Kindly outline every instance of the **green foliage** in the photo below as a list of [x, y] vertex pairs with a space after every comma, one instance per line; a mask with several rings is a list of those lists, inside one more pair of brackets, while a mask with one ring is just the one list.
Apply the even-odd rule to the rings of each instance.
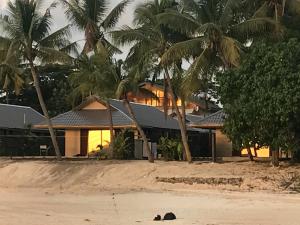
[[252, 46], [252, 50], [246, 56], [240, 68], [227, 71], [227, 72], [218, 74], [217, 79], [219, 86], [218, 93], [225, 112], [227, 116], [224, 131], [230, 138], [241, 145], [247, 146], [257, 143], [261, 146], [271, 146], [271, 149], [298, 150], [296, 146], [299, 144], [300, 132], [299, 128], [300, 120], [300, 43], [298, 39], [291, 39], [275, 44], [268, 44], [263, 42]]
[[[49, 114], [51, 117], [67, 111], [71, 109], [72, 105], [67, 101], [69, 94], [71, 91], [71, 87], [69, 83], [68, 78], [73, 69], [72, 67], [63, 65], [48, 65], [38, 67], [40, 74], [40, 84], [45, 101], [48, 108]], [[42, 111], [36, 95], [36, 90], [35, 90], [28, 70], [24, 71], [25, 82], [22, 88], [19, 93], [12, 91], [8, 92], [8, 96], [4, 96], [0, 97], [0, 103], [6, 103], [18, 105], [24, 105], [29, 106], [40, 112]]]
[[171, 139], [167, 137], [161, 137], [159, 140], [158, 149], [162, 154], [163, 158], [167, 161], [174, 160], [182, 160], [183, 149], [183, 145], [182, 144], [179, 140], [175, 139]]
[[77, 59], [76, 64], [76, 70], [70, 75], [69, 80], [72, 90], [70, 93], [69, 98], [70, 102], [74, 105], [79, 103], [88, 96], [92, 95], [96, 95], [102, 98], [102, 99], [113, 98], [116, 90], [121, 78], [119, 72], [118, 62], [114, 62], [110, 57], [106, 49], [102, 46], [101, 50], [97, 51], [91, 56], [83, 54]]
[[132, 157], [132, 151], [131, 147], [129, 143], [129, 139], [130, 139], [127, 135], [128, 131], [126, 130], [122, 130], [122, 131], [115, 135], [115, 137], [112, 144], [113, 151], [113, 155], [112, 155], [114, 159], [128, 159]]

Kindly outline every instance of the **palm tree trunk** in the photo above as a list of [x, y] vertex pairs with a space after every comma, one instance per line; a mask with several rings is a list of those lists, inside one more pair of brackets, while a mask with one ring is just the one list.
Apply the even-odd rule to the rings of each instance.
[[145, 146], [148, 157], [148, 161], [153, 164], [154, 160], [153, 156], [149, 147], [147, 138], [143, 130], [138, 123], [135, 116], [131, 106], [128, 100], [126, 99], [123, 100], [125, 106], [128, 111], [129, 114], [135, 125], [145, 144], [144, 146]]
[[187, 137], [186, 128], [184, 124], [183, 119], [179, 110], [179, 108], [176, 101], [175, 94], [174, 94], [171, 82], [171, 79], [167, 68], [165, 68], [165, 72], [167, 80], [167, 81], [170, 91], [171, 98], [172, 104], [175, 109], [181, 133], [182, 142], [184, 147], [185, 152], [187, 161], [190, 163], [192, 163], [192, 159]]
[[255, 161], [254, 160], [251, 150], [250, 146], [247, 146], [247, 150], [248, 156], [251, 161]]
[[39, 102], [46, 120], [50, 134], [53, 146], [58, 160], [61, 160], [61, 155], [57, 141], [55, 133], [53, 128], [52, 123], [50, 119], [46, 105], [43, 98], [40, 86], [39, 78], [38, 76], [35, 68], [32, 61], [30, 61], [30, 66], [33, 79], [35, 88], [38, 96]]
[[[186, 126], [186, 113], [185, 100], [182, 96], [181, 98], [182, 104], [182, 119], [185, 130], [185, 133], [187, 133]], [[184, 152], [183, 159], [186, 160], [186, 154], [184, 150]]]
[[9, 92], [10, 91], [6, 90], [6, 104], [9, 104]]
[[255, 143], [254, 146], [254, 153], [255, 157], [258, 157], [258, 152], [257, 154], [258, 146], [257, 148]]
[[112, 114], [111, 107], [108, 99], [106, 102], [106, 105], [109, 119], [109, 123], [110, 135], [110, 144], [109, 146], [111, 155], [113, 152], [113, 145], [112, 145], [114, 141], [114, 134], [113, 123]]

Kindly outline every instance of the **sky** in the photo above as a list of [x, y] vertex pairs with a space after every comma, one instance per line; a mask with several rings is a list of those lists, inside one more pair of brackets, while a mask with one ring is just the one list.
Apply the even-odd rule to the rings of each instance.
[[[116, 27], [120, 27], [123, 25], [131, 25], [132, 23], [133, 17], [133, 13], [134, 9], [139, 3], [146, 2], [146, 0], [133, 0], [129, 6], [128, 5], [124, 13], [120, 19], [119, 23]], [[68, 24], [68, 22], [65, 17], [64, 15], [64, 11], [61, 5], [60, 4], [57, 8], [52, 11], [53, 17], [54, 18], [53, 25], [53, 31], [54, 31]], [[72, 40], [74, 41], [78, 41], [83, 39], [83, 35], [82, 32], [77, 31], [79, 30], [74, 29], [72, 32]], [[4, 13], [5, 12], [5, 8], [8, 1], [9, 0], [0, 0], [0, 14]], [[125, 58], [129, 48], [130, 47], [126, 46], [120, 49], [123, 51], [123, 54], [119, 56], [115, 56], [118, 58]], [[117, 5], [122, 0], [110, 0], [110, 9]], [[45, 2], [45, 6], [48, 6], [54, 0], [44, 0]]]

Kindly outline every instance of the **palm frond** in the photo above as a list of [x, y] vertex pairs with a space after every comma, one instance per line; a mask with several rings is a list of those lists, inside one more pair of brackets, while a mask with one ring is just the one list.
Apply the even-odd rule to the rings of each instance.
[[119, 48], [114, 45], [104, 37], [102, 39], [98, 41], [98, 43], [100, 42], [106, 49], [109, 55], [112, 56], [115, 54], [122, 54], [122, 52]]
[[168, 65], [169, 64], [175, 62], [181, 61], [182, 58], [190, 58], [190, 57], [199, 55], [204, 47], [205, 40], [204, 37], [201, 37], [193, 39], [177, 43], [170, 47], [163, 55], [161, 59], [162, 64]]
[[118, 4], [106, 17], [102, 23], [103, 28], [106, 30], [111, 28], [115, 26], [119, 20], [120, 17], [126, 7], [132, 0], [124, 0]]
[[283, 31], [283, 27], [274, 20], [270, 18], [264, 17], [266, 18], [256, 18], [250, 19], [236, 25], [232, 26], [230, 32], [233, 36], [242, 38], [244, 40], [249, 38], [250, 37], [264, 35], [268, 32], [274, 33], [277, 31]]
[[169, 11], [158, 15], [158, 23], [161, 24], [165, 25], [177, 31], [182, 32], [188, 35], [193, 35], [196, 29], [202, 25], [199, 22], [189, 15], [180, 13], [175, 11]]
[[58, 50], [60, 51], [67, 54], [77, 56], [79, 55], [78, 48], [78, 44], [77, 42], [73, 42], [67, 45], [65, 45], [61, 48]]
[[58, 30], [44, 38], [45, 39], [40, 40], [38, 44], [44, 47], [55, 48], [63, 48], [68, 45], [70, 44], [70, 42], [69, 40], [71, 35], [70, 28], [71, 28], [70, 25], [68, 25]]
[[73, 25], [82, 30], [84, 30], [88, 21], [87, 15], [86, 17], [83, 7], [82, 9], [82, 6], [78, 0], [61, 0], [63, 4], [65, 7], [65, 13], [67, 17], [71, 22]]
[[155, 24], [156, 22], [156, 18], [153, 14], [147, 7], [148, 4], [144, 5], [144, 4], [135, 9], [134, 13], [134, 17], [133, 24], [137, 25], [150, 24]]
[[182, 86], [183, 90], [187, 96], [199, 90], [199, 80], [201, 79], [201, 75], [207, 72], [211, 64], [210, 60], [211, 56], [211, 49], [207, 48], [205, 48], [202, 52], [194, 61], [188, 70], [186, 71], [184, 80], [183, 81]]
[[37, 56], [42, 63], [71, 63], [73, 62], [73, 58], [69, 55], [64, 52], [52, 48], [44, 47], [40, 46], [36, 53]]
[[130, 44], [134, 42], [143, 41], [151, 43], [151, 42], [155, 43], [155, 41], [150, 39], [145, 33], [147, 31], [140, 28], [138, 28], [134, 29], [128, 26], [123, 26], [122, 29], [115, 31], [113, 31], [110, 33], [114, 41], [117, 45], [125, 45]]
[[239, 66], [240, 62], [241, 54], [241, 49], [239, 44], [236, 40], [232, 38], [227, 36], [223, 36], [220, 42], [220, 48], [219, 50], [222, 58], [224, 59], [226, 64], [231, 66], [232, 65], [236, 67]]
[[[34, 16], [32, 22], [32, 28], [30, 33], [32, 37], [33, 40], [38, 41], [47, 36], [49, 33], [51, 29], [52, 18], [51, 11], [51, 10], [56, 8], [58, 4], [56, 1], [55, 1], [50, 4], [50, 5], [45, 11], [44, 15], [40, 17], [40, 16]], [[38, 15], [38, 12], [39, 6], [37, 5], [34, 12], [32, 13], [36, 13]], [[39, 1], [36, 1], [37, 4], [39, 4]]]
[[108, 1], [104, 0], [83, 0], [77, 2], [82, 2], [82, 7], [84, 11], [85, 15], [85, 16], [88, 20], [93, 22], [94, 24], [98, 24], [102, 21], [105, 14], [107, 10], [108, 6]]

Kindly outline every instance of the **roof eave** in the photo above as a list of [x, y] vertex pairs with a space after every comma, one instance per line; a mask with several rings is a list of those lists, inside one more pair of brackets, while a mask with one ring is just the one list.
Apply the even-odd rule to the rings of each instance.
[[[90, 125], [54, 125], [53, 128], [56, 129], [108, 129], [111, 127], [109, 126]], [[135, 128], [135, 126], [133, 125], [129, 125], [115, 126], [114, 124], [113, 128], [116, 129], [120, 129]], [[45, 129], [49, 127], [46, 125], [37, 125], [33, 127], [36, 129]]]

